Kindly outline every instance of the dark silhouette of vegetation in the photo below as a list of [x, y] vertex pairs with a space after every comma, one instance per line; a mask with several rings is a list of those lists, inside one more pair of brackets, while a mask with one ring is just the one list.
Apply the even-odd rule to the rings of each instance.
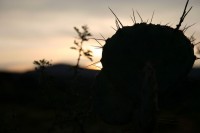
[[[81, 79], [78, 74], [79, 74], [79, 67], [82, 55], [83, 56], [87, 58], [91, 61], [93, 60], [92, 57], [92, 51], [88, 49], [84, 49], [83, 46], [84, 42], [88, 41], [89, 39], [88, 37], [92, 36], [90, 32], [89, 34], [88, 27], [86, 26], [82, 26], [82, 31], [75, 27], [74, 28], [78, 35], [78, 39], [73, 41], [75, 46], [71, 47], [71, 49], [76, 50], [78, 51], [78, 55], [77, 62], [74, 68], [74, 72], [70, 80], [71, 82], [70, 84], [68, 81], [68, 88], [63, 89], [62, 94], [66, 98], [63, 98], [61, 102], [60, 100], [63, 96], [57, 97], [52, 98], [51, 93], [48, 97], [48, 102], [53, 100], [53, 102], [60, 102], [65, 103], [59, 107], [65, 110], [67, 117], [65, 115], [64, 119], [62, 114], [61, 116], [59, 112], [55, 110], [56, 117], [55, 118], [51, 126], [51, 128], [49, 128], [48, 133], [54, 132], [56, 128], [56, 127], [63, 128], [63, 125], [67, 124], [70, 122], [75, 124], [72, 124], [73, 128], [72, 132], [76, 132], [78, 126], [78, 130], [82, 133], [86, 133], [84, 126], [86, 117], [87, 117], [91, 107], [90, 95], [89, 97], [85, 97], [85, 93], [81, 92], [82, 91], [80, 87], [81, 83], [80, 82]], [[48, 61], [44, 59], [38, 61], [34, 61], [33, 64], [36, 65], [35, 70], [40, 72], [40, 79], [42, 79], [42, 83], [47, 80], [47, 76], [49, 77], [45, 71], [47, 67], [51, 66], [52, 64]], [[48, 83], [52, 85], [49, 86], [43, 85], [44, 90], [47, 95], [53, 91], [57, 92], [56, 91], [55, 85], [53, 83], [53, 82]], [[90, 84], [86, 87], [90, 88]], [[86, 92], [87, 88], [85, 88]]]
[[[83, 43], [89, 40], [89, 37], [93, 35], [88, 31], [88, 27], [85, 25], [81, 27], [83, 31], [81, 31], [76, 27], [74, 27], [74, 30], [77, 32], [78, 36], [78, 41], [76, 40], [74, 40], [74, 47], [71, 47], [71, 49], [79, 51], [78, 52], [78, 56], [76, 65], [74, 68], [74, 73], [71, 86], [70, 88], [74, 99], [78, 101], [73, 104], [75, 105], [71, 105], [70, 109], [71, 115], [72, 113], [74, 117], [73, 118], [75, 122], [79, 127], [81, 133], [86, 133], [85, 129], [84, 128], [85, 120], [88, 114], [90, 109], [91, 103], [88, 101], [85, 103], [79, 101], [76, 99], [80, 99], [80, 93], [75, 91], [77, 89], [78, 79], [78, 71], [80, 63], [81, 57], [83, 56], [87, 58], [91, 61], [93, 61], [92, 56], [93, 58], [92, 51], [88, 49], [85, 50], [83, 47]], [[86, 99], [81, 99], [84, 100]], [[88, 87], [90, 87], [89, 85]]]
[[51, 61], [49, 61], [45, 59], [40, 59], [42, 60], [37, 60], [39, 61], [35, 60], [33, 62], [34, 66], [35, 64], [35, 69], [37, 72], [38, 70], [40, 74], [39, 79], [39, 84], [43, 84], [44, 86], [45, 82], [49, 81], [48, 80], [47, 77], [48, 77], [45, 71], [47, 67], [53, 66], [52, 65]]
[[75, 77], [77, 74], [80, 62], [81, 56], [83, 56], [87, 58], [91, 61], [93, 61], [92, 56], [93, 58], [92, 51], [87, 49], [86, 50], [83, 48], [83, 44], [84, 42], [89, 40], [88, 36], [89, 37], [93, 35], [88, 31], [88, 27], [85, 25], [86, 26], [82, 26], [82, 31], [83, 29], [82, 33], [77, 27], [74, 27], [74, 28], [78, 35], [78, 41], [76, 40], [74, 40], [74, 45], [76, 46], [72, 47], [71, 48], [71, 49], [79, 51], [78, 52], [78, 57], [77, 62], [75, 68], [75, 75], [74, 73]]
[[192, 41], [183, 34], [190, 26], [186, 26], [183, 30], [179, 30], [185, 18], [192, 8], [192, 6], [187, 12], [187, 8], [189, 0], [187, 0], [184, 10], [179, 22], [175, 28], [165, 25], [157, 24], [152, 24], [153, 14], [150, 23], [145, 23], [139, 13], [137, 13], [142, 22], [137, 24], [135, 18], [133, 10], [133, 18], [134, 26], [124, 26], [113, 11], [109, 8], [112, 13], [115, 17], [117, 30], [113, 36], [107, 40], [104, 46], [101, 61], [103, 67], [100, 73], [97, 77], [97, 81], [96, 86], [97, 90], [96, 103], [96, 111], [101, 117], [105, 121], [112, 124], [119, 124], [134, 123], [136, 132], [145, 133], [149, 133], [154, 132], [157, 121], [158, 114], [166, 107], [163, 103], [169, 100], [166, 93], [168, 93], [173, 96], [174, 90], [179, 83], [185, 80], [193, 65], [196, 58], [193, 50], [194, 44], [191, 43], [195, 40], [191, 38]]
[[[51, 126], [52, 127], [48, 129], [48, 133], [54, 132], [56, 127], [63, 128], [61, 127], [69, 122], [74, 123], [73, 126], [74, 127], [72, 132], [74, 132], [78, 129], [81, 133], [86, 133], [84, 127], [84, 122], [89, 113], [91, 106], [90, 96], [88, 97], [85, 96], [85, 93], [81, 92], [82, 90], [80, 81], [81, 79], [78, 74], [79, 72], [79, 67], [82, 55], [83, 56], [87, 58], [91, 61], [93, 61], [92, 56], [93, 58], [92, 51], [88, 49], [84, 49], [83, 46], [84, 42], [88, 41], [90, 36], [93, 36], [89, 32], [88, 27], [87, 26], [83, 26], [81, 27], [83, 31], [81, 31], [76, 27], [74, 27], [74, 28], [78, 35], [78, 39], [74, 40], [74, 45], [76, 45], [70, 48], [78, 51], [78, 55], [77, 62], [74, 68], [74, 72], [70, 80], [71, 82], [66, 83], [69, 84], [67, 88], [62, 89], [62, 95], [58, 96], [56, 95], [52, 95], [53, 92], [61, 93], [56, 90], [56, 82], [53, 80], [50, 81], [50, 76], [52, 76], [47, 73], [47, 68], [52, 66], [51, 61], [49, 61], [45, 59], [40, 60], [36, 60], [32, 63], [35, 65], [35, 70], [40, 73], [39, 74], [39, 84], [42, 89], [42, 93], [42, 97], [46, 97], [45, 99], [48, 104], [54, 103], [58, 103], [63, 110], [65, 110], [67, 116], [63, 117], [59, 112], [55, 110], [55, 118]], [[85, 89], [85, 91], [92, 86], [88, 85]], [[64, 103], [61, 106], [60, 103]]]
[[188, 5], [189, 1], [189, 0], [187, 0], [183, 13], [178, 24], [177, 25], [176, 30], [180, 30], [178, 29], [182, 26], [181, 25], [183, 22], [188, 13], [191, 11], [192, 7], [189, 7], [191, 8], [187, 11], [186, 12], [187, 8]]
[[45, 59], [44, 59], [37, 61], [36, 59], [33, 63], [35, 66], [36, 64], [35, 70], [39, 70], [44, 71], [46, 67], [52, 66], [51, 62]]

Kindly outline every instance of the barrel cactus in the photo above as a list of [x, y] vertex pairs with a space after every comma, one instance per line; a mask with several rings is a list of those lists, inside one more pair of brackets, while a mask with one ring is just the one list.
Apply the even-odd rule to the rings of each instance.
[[[116, 123], [125, 123], [139, 119], [142, 121], [146, 121], [147, 126], [154, 120], [153, 115], [159, 106], [159, 101], [165, 93], [172, 90], [176, 84], [182, 81], [187, 75], [192, 67], [195, 60], [195, 57], [193, 49], [193, 45], [190, 41], [179, 28], [182, 22], [180, 21], [176, 28], [165, 25], [146, 23], [136, 23], [132, 26], [123, 26], [117, 30], [115, 34], [111, 38], [107, 39], [103, 48], [101, 62], [103, 67], [96, 80], [96, 88], [97, 90], [95, 107], [98, 114], [107, 122], [115, 124]], [[183, 16], [187, 16], [185, 12]]]

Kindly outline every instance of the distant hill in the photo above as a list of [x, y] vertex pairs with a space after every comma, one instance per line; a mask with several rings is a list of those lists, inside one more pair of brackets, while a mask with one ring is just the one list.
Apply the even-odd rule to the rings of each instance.
[[[19, 82], [17, 81], [21, 79], [25, 80], [32, 79], [36, 80], [38, 77], [40, 73], [39, 71], [32, 70], [22, 73], [12, 72], [4, 71], [0, 71], [0, 83], [5, 82]], [[71, 78], [73, 75], [73, 70], [74, 72], [73, 66], [72, 66], [65, 64], [56, 64], [47, 68], [45, 71], [49, 76], [51, 76], [65, 80], [64, 78]], [[99, 70], [94, 70], [82, 68], [80, 68], [79, 71], [79, 76], [85, 78], [96, 78], [94, 77], [98, 74]], [[189, 78], [196, 79], [200, 79], [200, 68], [193, 68], [189, 74]]]
[[[74, 79], [73, 78], [73, 72], [74, 70], [72, 66], [64, 64], [57, 64], [47, 68], [45, 71], [45, 77], [42, 77], [40, 71], [33, 70], [22, 73], [12, 72], [0, 71], [0, 102], [3, 101], [19, 101], [20, 99], [20, 103], [27, 102], [29, 98], [38, 97], [41, 95], [43, 88], [48, 88], [46, 89], [50, 91], [51, 89], [55, 91], [54, 93], [59, 93], [70, 88]], [[86, 90], [92, 87], [93, 83], [95, 82], [95, 78], [99, 71], [80, 68], [78, 74], [78, 76], [76, 80], [76, 87], [80, 88], [86, 92], [88, 92]]]
[[[49, 75], [59, 77], [57, 76], [66, 77], [72, 77], [74, 73], [72, 72], [74, 71], [73, 66], [72, 66], [65, 64], [57, 64], [53, 65], [49, 67], [46, 68], [45, 72]], [[79, 68], [79, 75], [86, 77], [92, 77], [96, 76], [96, 74], [100, 71], [96, 70], [87, 69], [83, 68]], [[24, 73], [26, 74], [37, 74], [40, 72], [38, 71], [32, 70], [34, 71], [30, 71]]]
[[[40, 75], [40, 71], [36, 70], [33, 70], [22, 73], [12, 72], [4, 71], [0, 71], [0, 86], [3, 84], [13, 84], [13, 85], [22, 83], [25, 84], [37, 84]], [[73, 66], [72, 66], [65, 64], [56, 64], [46, 68], [45, 70], [45, 74], [49, 77], [53, 78], [56, 81], [63, 82], [67, 82], [72, 79], [74, 72]], [[99, 71], [97, 70], [93, 70], [81, 68], [79, 68], [78, 73], [78, 77], [83, 78], [81, 79], [85, 78], [90, 79], [90, 78], [94, 79], [96, 75], [97, 75]]]
[[[88, 115], [87, 120], [90, 120], [92, 124], [96, 122], [94, 119], [95, 112], [90, 112], [90, 116], [88, 111], [91, 111], [91, 103], [93, 107], [94, 100], [94, 96], [96, 96], [96, 88], [94, 90], [95, 78], [99, 71], [80, 68], [79, 75], [75, 82], [73, 82], [73, 67], [65, 64], [56, 64], [46, 69], [46, 77], [41, 81], [41, 72], [33, 70], [23, 73], [17, 73], [0, 71], [0, 117], [1, 121], [0, 128], [0, 133], [16, 132], [25, 133], [31, 131], [46, 132], [46, 128], [53, 129], [52, 126], [59, 130], [65, 128], [77, 127], [77, 124], [73, 125], [69, 125], [74, 123], [74, 115], [71, 115], [71, 110], [77, 114], [84, 118]], [[186, 118], [186, 120], [182, 119], [183, 123], [191, 119], [191, 120], [198, 123], [200, 119], [199, 115], [200, 109], [199, 103], [200, 103], [199, 91], [200, 83], [200, 68], [195, 68], [191, 70], [188, 79], [187, 79], [175, 89], [169, 89], [172, 90], [162, 97], [160, 101], [162, 106], [160, 106], [164, 111], [161, 116], [161, 118], [165, 119], [161, 125], [165, 129], [171, 128], [175, 129], [177, 121], [180, 115], [177, 111], [181, 112], [182, 118]], [[57, 125], [52, 125], [56, 121]], [[175, 123], [173, 126], [174, 121], [175, 119]], [[170, 123], [172, 119], [172, 124]], [[174, 116], [178, 117], [173, 118]], [[94, 127], [98, 127], [98, 125]]]

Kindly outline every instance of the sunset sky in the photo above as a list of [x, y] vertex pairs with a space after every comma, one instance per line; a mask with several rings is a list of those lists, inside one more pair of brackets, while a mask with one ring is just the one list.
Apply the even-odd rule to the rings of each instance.
[[[64, 63], [75, 64], [78, 54], [77, 52], [70, 49], [74, 40], [77, 35], [73, 28], [75, 26], [79, 28], [83, 25], [88, 25], [90, 31], [95, 38], [102, 38], [100, 34], [101, 34], [106, 38], [110, 37], [116, 32], [110, 27], [115, 27], [115, 18], [109, 10], [108, 6], [113, 10], [124, 25], [133, 25], [132, 21], [130, 17], [133, 9], [138, 11], [144, 20], [150, 19], [154, 10], [155, 12], [153, 23], [158, 24], [163, 24], [170, 23], [174, 28], [178, 23], [184, 7], [186, 0], [0, 0], [0, 70], [24, 71], [34, 68], [33, 61], [45, 58], [52, 61], [53, 64], [60, 63]], [[182, 26], [196, 24], [187, 31], [185, 35], [189, 36], [194, 33], [198, 43], [200, 40], [200, 0], [190, 0], [189, 7], [193, 6], [193, 8], [186, 18]], [[89, 41], [85, 43], [85, 48], [89, 48], [94, 51], [95, 61], [99, 60], [101, 55], [101, 51], [91, 46], [99, 46], [94, 40]], [[81, 61], [82, 66], [86, 66], [92, 63], [87, 59], [83, 57]], [[139, 16], [136, 16], [139, 23], [140, 21]]]

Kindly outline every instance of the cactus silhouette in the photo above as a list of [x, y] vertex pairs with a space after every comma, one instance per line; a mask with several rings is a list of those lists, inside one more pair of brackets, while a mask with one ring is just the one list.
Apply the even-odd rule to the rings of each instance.
[[115, 16], [118, 30], [116, 32], [111, 38], [107, 39], [103, 49], [101, 61], [103, 67], [96, 80], [96, 87], [97, 91], [96, 96], [96, 102], [95, 107], [97, 112], [103, 120], [112, 124], [129, 123], [127, 122], [135, 121], [138, 132], [152, 132], [155, 123], [156, 115], [159, 106], [159, 95], [163, 95], [186, 77], [193, 65], [196, 58], [193, 49], [193, 45], [189, 39], [184, 34], [183, 30], [178, 30], [191, 8], [187, 11], [186, 11], [189, 0], [188, 0], [185, 7], [183, 14], [176, 28], [165, 25], [155, 24], [149, 23], [144, 23], [141, 18], [142, 23], [136, 23], [132, 26], [123, 26], [120, 21], [111, 9], [110, 10]]

